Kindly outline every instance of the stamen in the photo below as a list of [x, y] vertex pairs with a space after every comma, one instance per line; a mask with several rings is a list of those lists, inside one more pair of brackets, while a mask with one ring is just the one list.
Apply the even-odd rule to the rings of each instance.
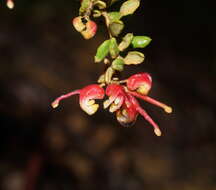
[[160, 102], [148, 96], [141, 95], [135, 92], [128, 91], [129, 93], [135, 96], [148, 102], [159, 107], [163, 108], [165, 112], [170, 113], [172, 113], [172, 108], [168, 106], [167, 105]]
[[78, 94], [80, 94], [80, 90], [75, 90], [75, 91], [68, 93], [59, 97], [55, 100], [54, 100], [52, 104], [51, 104], [53, 108], [57, 108], [58, 107], [61, 100], [68, 98], [71, 96]]

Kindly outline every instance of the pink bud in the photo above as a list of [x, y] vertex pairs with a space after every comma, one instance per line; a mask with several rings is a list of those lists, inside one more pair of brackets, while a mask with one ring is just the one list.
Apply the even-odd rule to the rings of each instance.
[[81, 33], [85, 39], [89, 39], [95, 36], [95, 35], [97, 31], [97, 24], [93, 21], [89, 20], [86, 24], [86, 29], [83, 31]]
[[74, 27], [78, 32], [82, 32], [86, 27], [84, 23], [82, 21], [82, 17], [80, 16], [76, 17], [72, 20], [72, 22]]
[[152, 84], [152, 80], [151, 76], [147, 73], [139, 73], [134, 75], [133, 75], [127, 79], [127, 85], [128, 89], [132, 91], [136, 91], [141, 94], [143, 95], [147, 95], [151, 88]]

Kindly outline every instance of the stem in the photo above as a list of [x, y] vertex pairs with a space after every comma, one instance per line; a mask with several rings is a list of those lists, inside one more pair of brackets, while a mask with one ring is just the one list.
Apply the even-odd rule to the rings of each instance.
[[103, 11], [105, 12], [102, 12], [102, 16], [105, 18], [105, 22], [107, 27], [108, 33], [110, 38], [112, 38], [112, 35], [109, 29], [110, 22], [107, 12]]

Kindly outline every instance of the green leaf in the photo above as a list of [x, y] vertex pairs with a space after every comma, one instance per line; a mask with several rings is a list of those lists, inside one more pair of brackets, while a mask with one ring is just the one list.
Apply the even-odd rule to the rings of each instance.
[[109, 52], [110, 40], [106, 40], [98, 47], [97, 52], [95, 58], [95, 62], [97, 63], [102, 61], [107, 55]]
[[105, 9], [106, 7], [106, 3], [100, 0], [98, 0], [94, 2], [94, 6], [95, 5], [100, 9]]
[[120, 10], [121, 16], [125, 16], [128, 15], [133, 14], [140, 5], [140, 0], [129, 0], [125, 2], [124, 2], [121, 7]]
[[109, 48], [110, 54], [112, 58], [116, 58], [119, 54], [118, 44], [117, 43], [116, 38], [111, 38], [110, 40], [110, 44]]
[[90, 6], [91, 0], [82, 0], [81, 6], [79, 10], [80, 14], [85, 13], [89, 6]]
[[110, 27], [110, 31], [113, 36], [118, 36], [122, 31], [124, 27], [124, 23], [122, 21], [118, 20], [119, 21], [116, 21], [112, 23], [111, 23], [109, 27]]
[[111, 67], [110, 67], [106, 70], [105, 75], [105, 82], [109, 84], [111, 81], [113, 74], [114, 76], [115, 70]]
[[125, 64], [128, 65], [136, 65], [142, 63], [144, 61], [145, 57], [143, 53], [135, 51], [131, 51], [131, 53], [130, 51], [124, 59]]
[[120, 20], [121, 16], [120, 12], [109, 12], [108, 15], [110, 22], [110, 23]]
[[131, 43], [133, 38], [133, 34], [131, 33], [129, 33], [124, 36], [122, 41], [119, 45], [119, 49], [120, 51], [124, 51], [125, 49], [129, 47], [130, 43]]
[[97, 10], [93, 10], [93, 17], [97, 18], [101, 16], [102, 15], [101, 11]]
[[102, 74], [99, 78], [97, 82], [100, 83], [105, 83], [105, 74]]
[[111, 67], [115, 70], [119, 71], [123, 71], [124, 67], [124, 59], [119, 57], [120, 58], [116, 58], [112, 63]]
[[146, 36], [135, 36], [132, 41], [132, 44], [133, 48], [145, 48], [152, 40], [152, 39]]

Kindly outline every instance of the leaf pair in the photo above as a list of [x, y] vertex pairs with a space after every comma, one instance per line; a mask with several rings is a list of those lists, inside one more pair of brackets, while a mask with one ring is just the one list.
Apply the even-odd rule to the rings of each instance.
[[108, 54], [109, 52], [110, 54], [113, 59], [117, 57], [119, 55], [119, 51], [117, 42], [115, 38], [110, 38], [112, 39], [106, 40], [98, 47], [97, 52], [95, 56], [95, 62], [97, 63], [102, 61]]
[[133, 34], [131, 33], [126, 34], [123, 38], [122, 41], [119, 45], [119, 50], [121, 51], [125, 51], [123, 50], [127, 49], [131, 44], [133, 48], [144, 48], [150, 43], [152, 39], [150, 37], [144, 36], [133, 36]]

